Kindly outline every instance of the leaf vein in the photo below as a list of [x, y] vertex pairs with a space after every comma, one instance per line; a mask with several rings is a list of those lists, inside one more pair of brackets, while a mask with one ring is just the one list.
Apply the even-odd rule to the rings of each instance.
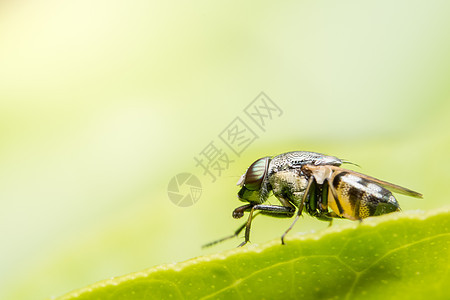
[[439, 234], [429, 237], [424, 238], [410, 243], [405, 244], [399, 247], [392, 249], [388, 251], [383, 255], [367, 267], [361, 271], [359, 272], [355, 271], [357, 275], [353, 284], [346, 296], [345, 299], [350, 299], [350, 297], [354, 291], [355, 288], [362, 274], [363, 274], [369, 270], [379, 262], [383, 259], [392, 254], [402, 249], [421, 243], [426, 241], [435, 239], [443, 236], [447, 236], [450, 235], [450, 233], [442, 233], [444, 234]]
[[[199, 299], [207, 299], [217, 295], [227, 290], [232, 288], [236, 288], [238, 291], [237, 286], [240, 284], [244, 281], [250, 278], [259, 273], [284, 265], [298, 261], [300, 261], [307, 258], [333, 258], [345, 266], [345, 265], [337, 256], [333, 255], [311, 255], [307, 256], [304, 256], [281, 262], [262, 268], [255, 271], [244, 277], [237, 279], [230, 285], [214, 292], [208, 295], [206, 295]], [[242, 299], [242, 295], [240, 295], [241, 297]], [[234, 276], [231, 277], [235, 278]]]

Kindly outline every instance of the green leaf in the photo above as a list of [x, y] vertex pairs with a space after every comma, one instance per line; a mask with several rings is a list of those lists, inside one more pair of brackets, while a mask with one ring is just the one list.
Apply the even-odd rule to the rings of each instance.
[[450, 211], [446, 209], [426, 214], [422, 213], [401, 213], [368, 219], [360, 224], [356, 222], [349, 226], [328, 229], [318, 233], [293, 236], [287, 239], [287, 245], [283, 246], [278, 239], [263, 245], [250, 245], [246, 247], [234, 249], [218, 254], [197, 258], [177, 264], [159, 266], [143, 271], [103, 281], [63, 296], [59, 299], [142, 299], [146, 298], [165, 299], [275, 299], [292, 299], [296, 298], [319, 299], [450, 299], [450, 293], [447, 285], [450, 280], [449, 268], [450, 248]]

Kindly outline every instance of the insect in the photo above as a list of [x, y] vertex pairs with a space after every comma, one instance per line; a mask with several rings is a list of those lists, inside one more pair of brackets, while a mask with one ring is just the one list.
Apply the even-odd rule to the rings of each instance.
[[[335, 157], [313, 152], [295, 151], [278, 155], [274, 157], [263, 157], [252, 163], [236, 184], [242, 187], [238, 193], [238, 200], [248, 203], [238, 207], [233, 211], [233, 217], [237, 219], [242, 218], [245, 212], [249, 212], [247, 222], [237, 229], [233, 235], [224, 238], [205, 245], [204, 247], [210, 246], [236, 236], [245, 228], [245, 240], [239, 246], [245, 245], [250, 239], [250, 231], [252, 220], [258, 213], [275, 217], [292, 218], [297, 210], [294, 221], [281, 237], [282, 245], [286, 235], [292, 228], [303, 212], [324, 221], [332, 222], [333, 218], [344, 218], [352, 220], [361, 220], [368, 217], [381, 215], [401, 210], [399, 204], [391, 192], [394, 192], [422, 199], [422, 194], [400, 186], [350, 170], [339, 168], [342, 163], [350, 163]], [[279, 201], [281, 205], [265, 204], [271, 192]]]

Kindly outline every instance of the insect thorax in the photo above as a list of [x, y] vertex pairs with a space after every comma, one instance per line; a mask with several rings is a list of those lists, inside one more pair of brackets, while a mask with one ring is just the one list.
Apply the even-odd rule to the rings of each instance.
[[295, 151], [277, 155], [271, 160], [268, 171], [268, 178], [273, 191], [273, 194], [278, 197], [280, 196], [289, 199], [297, 207], [300, 203], [308, 183], [308, 177], [301, 172], [301, 167], [307, 164], [318, 165], [333, 165], [337, 166], [341, 165], [342, 161], [335, 157], [313, 152], [301, 151]]
[[308, 164], [317, 165], [327, 165], [340, 166], [342, 163], [342, 161], [336, 157], [324, 155], [319, 153], [303, 151], [294, 151], [292, 152], [284, 153], [274, 157], [270, 163], [269, 170], [269, 175], [274, 172], [291, 169], [300, 169], [304, 165]]
[[286, 170], [275, 172], [274, 171], [270, 177], [269, 175], [269, 181], [272, 188], [273, 194], [277, 197], [281, 197], [287, 199], [293, 203], [294, 205], [298, 207], [300, 203], [307, 186], [308, 182], [307, 178], [303, 175], [300, 174], [300, 170], [294, 170]]

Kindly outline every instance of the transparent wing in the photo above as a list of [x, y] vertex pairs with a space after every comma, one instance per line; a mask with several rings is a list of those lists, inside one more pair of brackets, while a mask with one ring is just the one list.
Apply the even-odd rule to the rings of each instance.
[[393, 192], [402, 194], [413, 197], [419, 198], [423, 198], [422, 194], [401, 186], [381, 180], [367, 175], [350, 170], [337, 167], [333, 166], [330, 166], [331, 169], [336, 172], [347, 172], [354, 175], [368, 180], [378, 184], [389, 190]]

